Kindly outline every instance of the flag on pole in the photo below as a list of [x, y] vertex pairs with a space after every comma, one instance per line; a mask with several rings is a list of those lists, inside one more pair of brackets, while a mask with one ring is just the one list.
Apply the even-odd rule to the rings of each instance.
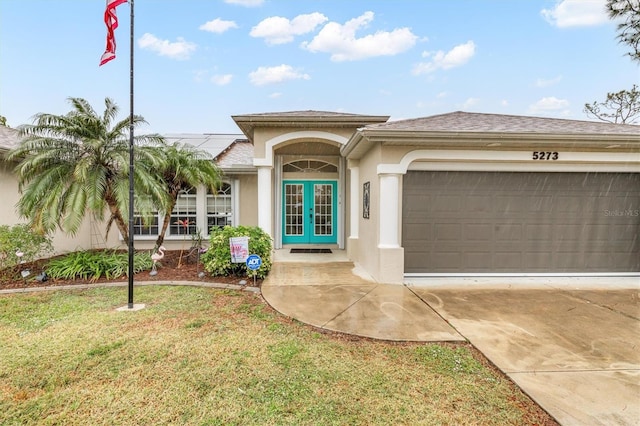
[[128, 1], [126, 0], [106, 0], [106, 9], [104, 15], [104, 20], [107, 28], [106, 49], [101, 58], [100, 65], [101, 66], [113, 59], [115, 59], [116, 43], [114, 34], [114, 30], [118, 27], [118, 21], [116, 13], [116, 7]]

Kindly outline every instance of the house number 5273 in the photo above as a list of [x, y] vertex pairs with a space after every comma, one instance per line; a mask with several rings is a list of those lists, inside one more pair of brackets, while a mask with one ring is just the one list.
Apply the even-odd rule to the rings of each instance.
[[559, 153], [557, 152], [534, 151], [532, 157], [533, 160], [558, 160], [559, 158]]

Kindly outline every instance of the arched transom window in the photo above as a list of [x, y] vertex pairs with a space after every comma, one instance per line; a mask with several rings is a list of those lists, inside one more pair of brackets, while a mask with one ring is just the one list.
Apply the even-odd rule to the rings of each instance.
[[336, 165], [326, 162], [319, 160], [296, 160], [298, 161], [289, 162], [283, 166], [283, 172], [311, 173], [337, 173], [338, 170]]

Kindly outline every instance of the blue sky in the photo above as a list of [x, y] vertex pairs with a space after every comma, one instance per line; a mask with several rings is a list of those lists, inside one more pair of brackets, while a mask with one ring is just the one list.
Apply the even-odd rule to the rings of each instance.
[[[617, 43], [615, 24], [607, 19], [602, 0], [135, 0], [135, 112], [150, 122], [146, 131], [165, 133], [240, 133], [230, 115], [297, 110], [319, 110], [388, 115], [393, 119], [415, 118], [461, 110], [465, 111], [585, 119], [583, 103], [605, 99], [606, 93], [629, 88], [640, 81], [640, 67], [626, 56], [627, 46]], [[104, 0], [0, 0], [0, 112], [12, 127], [29, 122], [36, 112], [63, 114], [69, 111], [68, 97], [83, 97], [101, 112], [105, 96], [113, 98], [121, 108], [122, 119], [129, 113], [129, 4], [118, 6], [117, 58], [101, 67], [97, 66], [105, 47]]]

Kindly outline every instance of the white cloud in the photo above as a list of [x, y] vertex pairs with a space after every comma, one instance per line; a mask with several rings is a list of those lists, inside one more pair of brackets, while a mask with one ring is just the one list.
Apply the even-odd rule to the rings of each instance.
[[509, 104], [508, 100], [504, 99], [500, 102], [500, 105], [504, 107], [509, 106]]
[[448, 97], [448, 92], [444, 91], [439, 93], [436, 95], [436, 98], [440, 99]]
[[138, 39], [138, 46], [143, 49], [149, 50], [157, 53], [161, 56], [166, 56], [172, 59], [181, 60], [189, 59], [190, 55], [196, 50], [196, 44], [184, 40], [183, 38], [179, 37], [176, 42], [170, 42], [167, 40], [162, 40], [149, 33], [146, 33]]
[[536, 114], [545, 114], [563, 112], [561, 113], [566, 114], [566, 110], [569, 106], [569, 102], [564, 99], [560, 99], [553, 97], [545, 97], [530, 106], [529, 109], [530, 112]]
[[251, 29], [250, 36], [260, 38], [264, 38], [267, 43], [271, 45], [288, 43], [294, 40], [294, 36], [305, 34], [314, 30], [319, 25], [327, 21], [329, 19], [324, 15], [315, 11], [315, 13], [299, 15], [292, 20], [282, 17], [277, 16], [266, 18]]
[[246, 7], [254, 7], [261, 6], [264, 2], [264, 0], [225, 0], [225, 3], [231, 4], [235, 4]]
[[291, 80], [300, 80], [298, 79], [310, 80], [310, 75], [302, 73], [294, 69], [289, 65], [282, 64], [274, 67], [260, 67], [256, 70], [250, 73], [249, 75], [251, 83], [257, 86], [278, 83]]
[[327, 23], [311, 42], [303, 43], [302, 47], [312, 52], [320, 52], [331, 53], [331, 61], [350, 61], [364, 59], [371, 57], [396, 55], [409, 49], [414, 46], [418, 38], [409, 28], [399, 28], [392, 31], [378, 31], [360, 38], [356, 38], [356, 32], [365, 27], [374, 19], [374, 13], [369, 11], [358, 17], [348, 21], [344, 25], [334, 22]]
[[552, 25], [562, 28], [582, 26], [593, 26], [602, 24], [608, 21], [608, 16], [605, 7], [605, 0], [559, 0], [552, 9], [544, 9], [540, 12], [544, 19]]
[[224, 32], [232, 28], [238, 28], [238, 25], [233, 21], [228, 21], [218, 18], [207, 22], [199, 27], [200, 30], [206, 31], [219, 34]]
[[463, 110], [467, 110], [472, 108], [477, 105], [480, 101], [480, 99], [479, 98], [475, 98], [471, 97], [473, 98], [469, 98], [463, 103], [462, 108]]
[[560, 75], [556, 77], [551, 79], [546, 79], [538, 78], [536, 81], [536, 86], [542, 88], [552, 86], [558, 83], [562, 80], [562, 76]]
[[280, 92], [274, 92], [269, 95], [269, 98], [274, 99], [280, 98], [282, 95], [282, 93]]
[[428, 52], [423, 52], [423, 57], [432, 58], [429, 62], [425, 62], [417, 64], [412, 71], [414, 75], [418, 75], [426, 73], [430, 73], [440, 69], [446, 70], [466, 64], [475, 54], [475, 43], [471, 40], [466, 43], [456, 46], [448, 52], [438, 51], [434, 53]]
[[215, 75], [211, 77], [211, 81], [215, 84], [221, 86], [227, 85], [228, 84], [232, 81], [233, 75], [231, 74], [225, 74], [223, 75]]

